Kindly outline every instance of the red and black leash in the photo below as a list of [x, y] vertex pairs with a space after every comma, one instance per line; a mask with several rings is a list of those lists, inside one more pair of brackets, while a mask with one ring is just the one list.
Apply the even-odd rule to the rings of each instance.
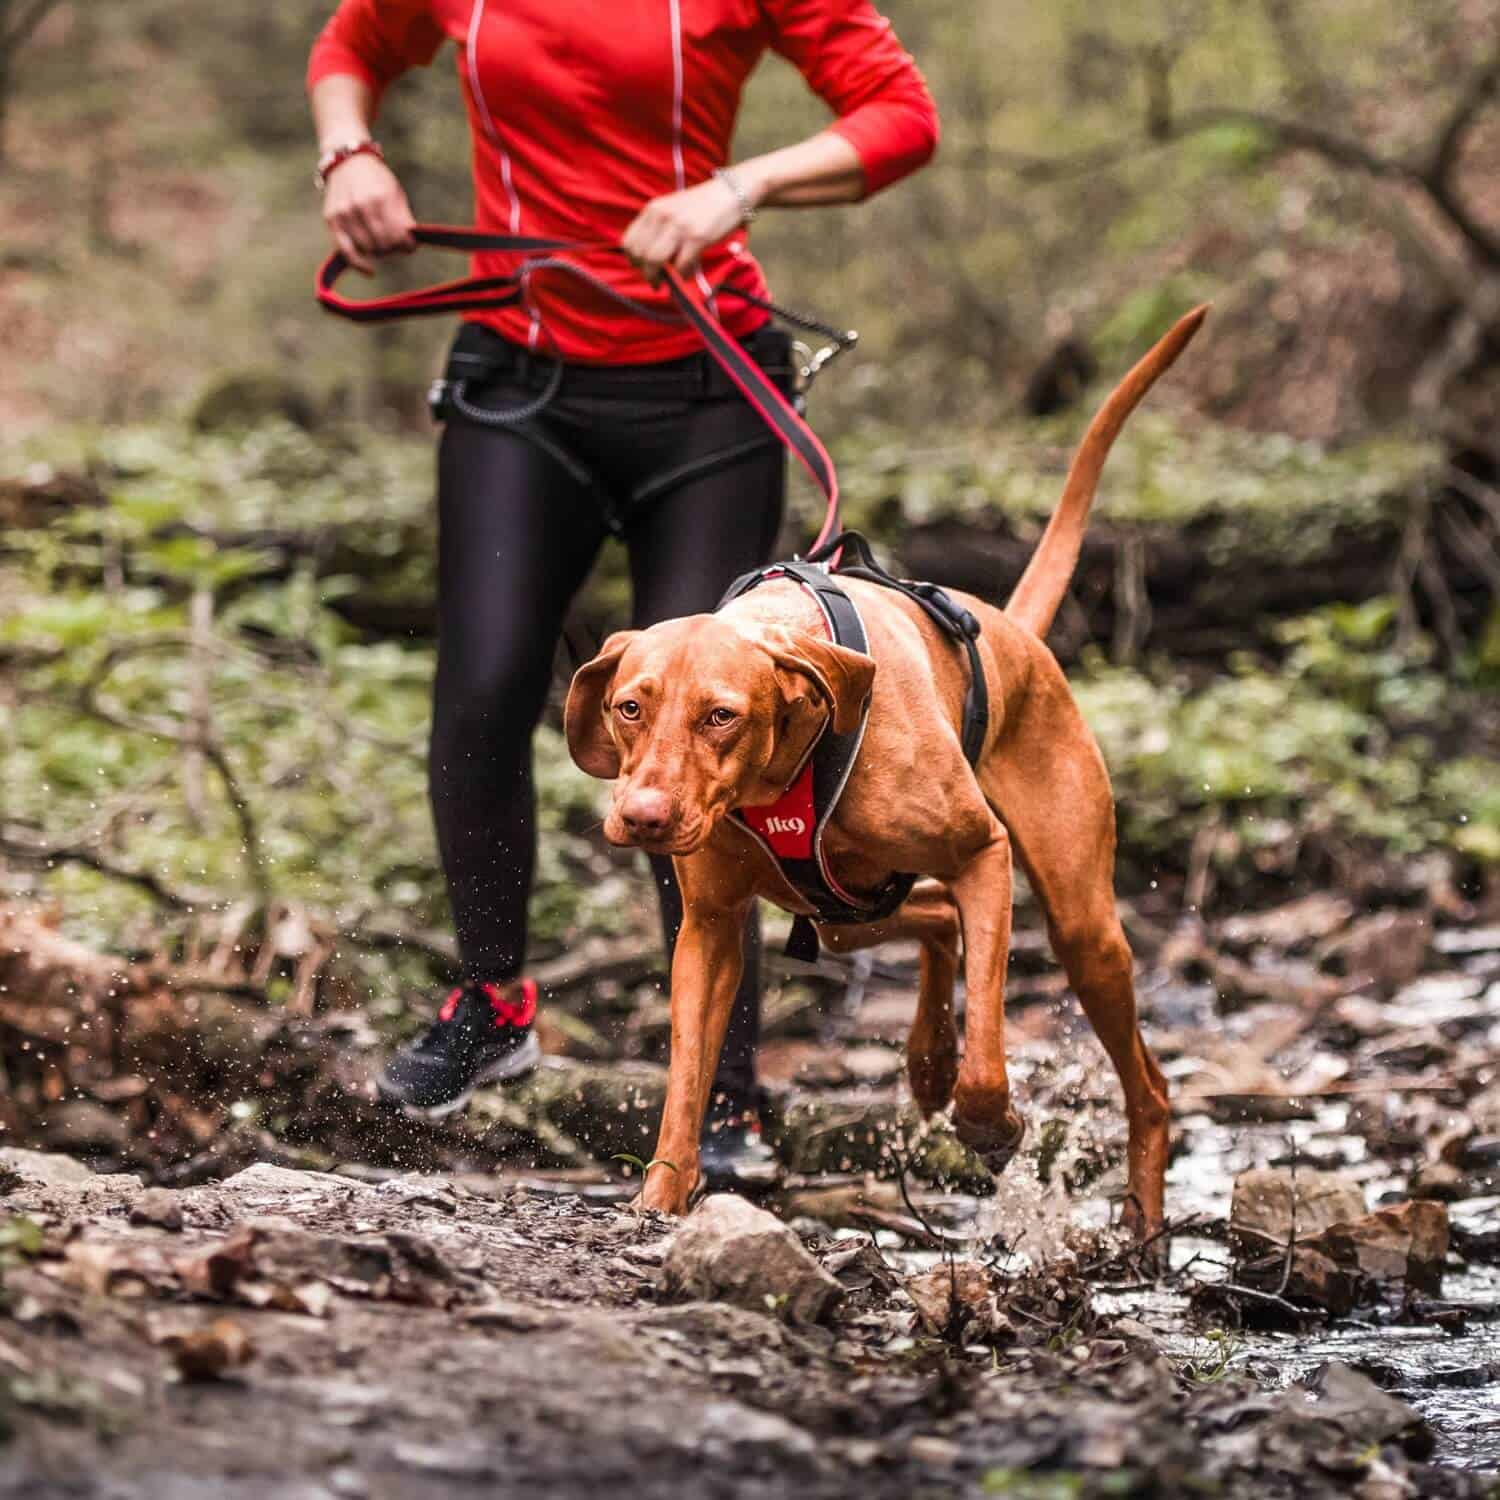
[[[415, 290], [356, 300], [340, 295], [334, 285], [350, 264], [341, 251], [332, 253], [319, 269], [316, 281], [316, 298], [327, 311], [356, 322], [377, 322], [519, 305], [527, 301], [529, 277], [539, 270], [558, 270], [578, 277], [655, 319], [663, 315], [627, 299], [560, 255], [587, 253], [625, 254], [619, 246], [483, 232], [461, 227], [417, 225], [412, 233], [418, 245], [464, 252], [487, 251], [510, 253], [522, 257], [513, 273], [462, 278]], [[835, 467], [819, 439], [777, 386], [722, 325], [699, 290], [670, 266], [663, 268], [667, 287], [681, 317], [701, 336], [706, 349], [823, 493], [826, 503], [825, 520], [810, 551], [816, 552], [839, 534], [839, 491]], [[718, 295], [733, 296], [766, 308], [761, 300], [727, 285], [718, 289]]]

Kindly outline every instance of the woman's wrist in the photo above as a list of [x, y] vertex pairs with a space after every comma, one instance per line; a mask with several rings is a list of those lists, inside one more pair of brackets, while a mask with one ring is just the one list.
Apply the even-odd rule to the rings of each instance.
[[739, 168], [733, 167], [714, 168], [713, 176], [733, 198], [739, 212], [739, 225], [744, 226], [750, 224], [757, 215], [757, 204]]
[[383, 162], [384, 158], [383, 150], [373, 138], [367, 134], [361, 137], [352, 138], [326, 146], [321, 150], [315, 172], [315, 183], [319, 190], [325, 189], [331, 173], [355, 157], [367, 154]]

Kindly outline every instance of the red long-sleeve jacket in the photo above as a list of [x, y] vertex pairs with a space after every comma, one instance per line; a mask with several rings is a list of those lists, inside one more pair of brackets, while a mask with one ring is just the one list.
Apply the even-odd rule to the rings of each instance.
[[[769, 47], [791, 60], [838, 117], [831, 127], [855, 146], [871, 193], [924, 164], [936, 146], [937, 112], [919, 71], [869, 0], [343, 0], [312, 48], [308, 86], [331, 74], [354, 74], [379, 94], [406, 68], [429, 63], [445, 40], [453, 39], [471, 129], [477, 225], [495, 231], [615, 243], [648, 199], [703, 181], [726, 162], [744, 82]], [[534, 312], [517, 307], [470, 315], [517, 342], [555, 346], [566, 358], [617, 364], [676, 358], [701, 347], [692, 331], [632, 313], [574, 278], [543, 271], [533, 280]], [[701, 286], [733, 285], [765, 297], [762, 274], [739, 230], [703, 256]], [[593, 255], [586, 267], [621, 292], [671, 314], [666, 292], [651, 292], [621, 256]], [[743, 337], [765, 321], [765, 314], [729, 296], [716, 301], [729, 331]], [[508, 255], [478, 255], [476, 275], [514, 269]]]

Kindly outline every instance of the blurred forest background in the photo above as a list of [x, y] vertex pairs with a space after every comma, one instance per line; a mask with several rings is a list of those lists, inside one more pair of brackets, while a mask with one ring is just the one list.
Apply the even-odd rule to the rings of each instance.
[[[754, 237], [780, 299], [861, 330], [862, 344], [815, 390], [810, 411], [839, 464], [855, 521], [907, 571], [1003, 599], [1050, 509], [1091, 404], [1175, 314], [1211, 298], [1210, 326], [1120, 443], [1057, 645], [1109, 759], [1120, 800], [1122, 888], [1147, 931], [1336, 888], [1352, 908], [1500, 913], [1500, 704], [1500, 8], [1491, 0], [1054, 0], [890, 0], [886, 7], [938, 96], [945, 138], [933, 167], [867, 206], [762, 219]], [[252, 997], [296, 1017], [335, 1012], [367, 1042], [413, 1028], [451, 949], [425, 804], [424, 735], [432, 657], [432, 438], [422, 400], [450, 330], [433, 324], [360, 331], [328, 320], [311, 301], [312, 272], [324, 249], [301, 71], [329, 0], [226, 0], [209, 8], [146, 0], [0, 0], [0, 899], [43, 904], [53, 941], [122, 956], [178, 995]], [[577, 1055], [659, 1057], [666, 1038], [645, 880], [594, 833], [602, 789], [574, 771], [553, 727], [538, 745], [545, 818], [534, 959], [557, 995], [549, 1044]], [[99, 1041], [13, 1014], [8, 1128], [34, 1129], [33, 1105], [86, 1084], [95, 1103], [71, 1127], [126, 1156], [187, 1157], [236, 1122], [291, 1129], [244, 1079], [210, 1105], [115, 1077]], [[378, 131], [422, 218], [468, 222], [467, 145], [450, 52], [393, 90]], [[795, 72], [772, 57], [750, 85], [738, 143], [746, 153], [795, 138], [825, 117]], [[618, 562], [604, 567], [582, 613], [598, 629], [622, 615]], [[151, 1145], [113, 1135], [103, 1106], [152, 1125]], [[452, 273], [427, 257], [389, 267], [391, 284]], [[811, 534], [806, 494], [784, 540]], [[215, 1020], [239, 1046], [244, 1010]]]

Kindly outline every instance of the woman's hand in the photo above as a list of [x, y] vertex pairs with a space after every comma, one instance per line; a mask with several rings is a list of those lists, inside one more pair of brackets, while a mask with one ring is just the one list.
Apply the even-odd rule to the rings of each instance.
[[[702, 253], [743, 223], [743, 209], [739, 199], [727, 184], [716, 177], [693, 187], [650, 200], [624, 233], [620, 244], [650, 285], [659, 283], [663, 267], [669, 264], [686, 276], [696, 271]], [[754, 192], [749, 182], [743, 182], [746, 192]]]
[[357, 270], [372, 275], [376, 258], [397, 251], [409, 252], [416, 247], [412, 234], [415, 222], [405, 191], [389, 166], [375, 155], [363, 154], [346, 158], [328, 177], [323, 200], [323, 218], [337, 247]]

